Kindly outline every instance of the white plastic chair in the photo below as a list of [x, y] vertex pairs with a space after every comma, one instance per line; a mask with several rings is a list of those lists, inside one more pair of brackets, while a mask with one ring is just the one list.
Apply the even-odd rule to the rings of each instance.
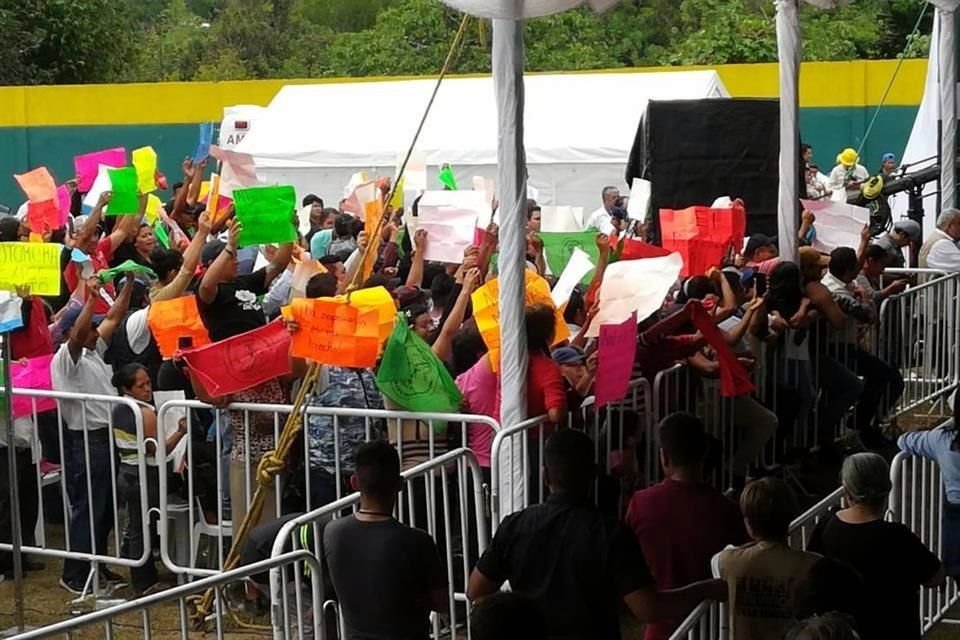
[[201, 506], [199, 500], [197, 500], [196, 508], [198, 513], [198, 518], [193, 528], [193, 543], [191, 551], [190, 566], [195, 568], [199, 551], [201, 536], [212, 538], [218, 538], [221, 534], [225, 537], [232, 537], [232, 520], [223, 520], [222, 526], [217, 523], [207, 523], [204, 511]]

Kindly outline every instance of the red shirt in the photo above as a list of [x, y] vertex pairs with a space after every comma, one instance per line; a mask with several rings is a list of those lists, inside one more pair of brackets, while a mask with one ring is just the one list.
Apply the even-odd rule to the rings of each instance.
[[[631, 499], [625, 521], [640, 542], [644, 556], [649, 564], [659, 589], [672, 589], [711, 577], [710, 559], [729, 544], [736, 545], [746, 543], [748, 539], [738, 506], [715, 489], [705, 484], [667, 479], [656, 485], [636, 492]], [[646, 626], [645, 640], [666, 640], [683, 620], [675, 618]]]
[[[527, 401], [527, 417], [531, 418], [545, 414], [551, 409], [566, 409], [566, 391], [562, 374], [559, 365], [548, 356], [542, 353], [530, 352], [528, 358], [528, 367], [526, 391]], [[496, 415], [500, 416], [501, 398], [501, 379], [498, 372], [496, 404]], [[549, 436], [555, 430], [551, 427], [544, 429], [544, 437]], [[538, 435], [538, 431], [532, 430], [531, 435]]]
[[[90, 257], [94, 273], [109, 268], [109, 262], [113, 256], [113, 246], [109, 236], [106, 236], [97, 243], [96, 250]], [[80, 271], [78, 264], [72, 261], [67, 266], [64, 272], [64, 277], [68, 287], [71, 292], [75, 291], [79, 283]], [[94, 314], [105, 314], [110, 311], [110, 306], [102, 297], [97, 300], [94, 309]], [[113, 298], [117, 297], [112, 283], [105, 283], [101, 289]]]
[[11, 332], [11, 346], [13, 359], [32, 358], [54, 353], [51, 335], [48, 326], [43, 302], [39, 297], [33, 296], [30, 302], [24, 304], [31, 304], [28, 323], [24, 327]]

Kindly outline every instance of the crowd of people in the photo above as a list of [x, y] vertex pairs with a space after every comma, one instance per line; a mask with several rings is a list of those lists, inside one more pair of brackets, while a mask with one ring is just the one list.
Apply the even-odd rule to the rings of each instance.
[[[599, 346], [589, 330], [600, 309], [599, 293], [608, 264], [623, 257], [624, 242], [643, 243], [644, 222], [631, 219], [617, 187], [599, 189], [601, 206], [589, 216], [599, 258], [589, 285], [577, 285], [561, 312], [565, 329], [548, 301], [528, 306], [524, 318], [529, 359], [526, 415], [546, 417], [543, 479], [549, 498], [503, 519], [485, 552], [471, 557], [472, 573], [462, 589], [477, 606], [473, 622], [476, 638], [618, 638], [623, 610], [645, 623], [647, 640], [666, 639], [696, 605], [706, 599], [730, 601], [733, 639], [848, 638], [919, 638], [919, 589], [960, 573], [960, 543], [940, 561], [905, 527], [883, 521], [890, 480], [886, 455], [896, 448], [886, 431], [904, 385], [895, 349], [881, 348], [875, 338], [881, 303], [910, 287], [909, 279], [883, 278], [885, 268], [905, 266], [904, 247], [931, 269], [960, 271], [960, 210], [939, 213], [936, 232], [924, 241], [918, 223], [903, 219], [879, 237], [864, 229], [858, 247], [838, 247], [826, 256], [810, 246], [817, 218], [806, 210], [796, 236], [801, 246], [797, 263], [778, 258], [777, 239], [754, 233], [711, 270], [679, 279], [654, 315], [640, 319], [633, 375], [649, 379], [679, 363], [692, 372], [688, 383], [670, 398], [655, 435], [633, 413], [593, 434], [631, 463], [612, 466], [619, 495], [595, 507], [596, 443], [583, 426], [599, 417], [583, 402], [594, 394]], [[343, 199], [335, 208], [311, 193], [291, 215], [291, 225], [306, 223], [294, 242], [241, 248], [242, 223], [231, 213], [207, 212], [199, 196], [206, 163], [187, 161], [158, 222], [146, 222], [147, 194], [137, 215], [105, 216], [109, 192], [84, 216], [76, 188], [67, 225], [37, 234], [24, 215], [0, 218], [0, 241], [63, 244], [61, 296], [39, 297], [20, 287], [23, 326], [10, 335], [14, 360], [49, 356], [54, 391], [126, 398], [125, 403], [61, 400], [57, 408], [17, 418], [16, 452], [21, 522], [10, 523], [5, 449], [0, 455], [0, 540], [8, 541], [15, 525], [29, 544], [38, 519], [38, 472], [61, 466], [66, 477], [70, 550], [106, 555], [112, 533], [125, 559], [145, 556], [141, 511], [158, 505], [159, 474], [192, 476], [206, 509], [242, 522], [250, 501], [251, 474], [276, 445], [274, 416], [234, 410], [229, 403], [290, 404], [310, 364], [292, 357], [289, 374], [225, 396], [212, 395], [179, 352], [164, 357], [147, 321], [151, 304], [191, 296], [213, 344], [281, 320], [292, 335], [305, 330], [282, 311], [294, 296], [329, 299], [354, 289], [385, 287], [411, 331], [447, 369], [462, 396], [463, 413], [500, 418], [500, 372], [472, 313], [471, 293], [496, 276], [497, 227], [484, 228], [456, 265], [425, 260], [430, 234], [411, 225], [418, 207], [387, 207], [374, 235]], [[429, 613], [448, 610], [447, 574], [437, 540], [393, 518], [402, 471], [467, 442], [489, 482], [494, 429], [478, 422], [457, 428], [411, 420], [381, 423], [358, 417], [317, 414], [306, 417], [306, 445], [297, 462], [309, 476], [309, 505], [316, 509], [358, 489], [360, 510], [326, 526], [314, 547], [338, 600], [348, 637], [425, 638]], [[799, 511], [792, 489], [761, 459], [765, 450], [790, 455], [790, 443], [803, 441], [815, 450], [815, 463], [840, 464], [847, 507], [822, 522], [805, 552], [788, 546], [788, 526]], [[375, 370], [325, 365], [310, 407], [407, 410], [381, 392]], [[960, 541], [960, 465], [955, 427], [900, 436], [900, 449], [940, 460], [948, 482], [945, 536]], [[691, 399], [735, 371], [765, 377], [761, 392], [744, 386], [729, 393], [732, 409], [720, 440], [692, 413]], [[249, 561], [268, 553], [280, 525], [304, 507], [275, 494], [273, 485], [243, 554]], [[834, 190], [856, 190], [868, 176], [852, 150], [843, 151], [825, 183], [807, 150], [809, 187], [823, 196]], [[167, 432], [159, 425], [153, 390], [179, 392], [212, 405]], [[546, 274], [539, 204], [528, 202], [527, 269], [553, 284], [557, 274]], [[640, 487], [633, 448], [654, 437], [661, 468], [647, 471], [662, 482]], [[169, 452], [187, 438], [195, 444], [190, 469], [173, 469], [156, 455], [158, 437]], [[150, 556], [128, 576], [137, 595], [164, 588]], [[84, 591], [90, 563], [65, 560], [60, 585], [74, 595]], [[299, 293], [293, 285], [297, 265], [311, 258], [322, 266]], [[226, 493], [208, 461], [229, 455]], [[857, 433], [854, 455], [835, 436], [847, 427]], [[127, 580], [102, 565], [99, 577], [116, 589]], [[125, 515], [122, 531], [114, 531], [114, 499]], [[376, 185], [386, 203], [391, 181], [381, 178]], [[0, 571], [11, 574], [11, 554], [1, 555]], [[29, 572], [43, 567], [28, 555], [23, 566]], [[147, 478], [138, 470], [141, 452], [147, 456]], [[113, 279], [100, 277], [105, 270], [121, 267]], [[835, 589], [843, 579], [856, 588]]]

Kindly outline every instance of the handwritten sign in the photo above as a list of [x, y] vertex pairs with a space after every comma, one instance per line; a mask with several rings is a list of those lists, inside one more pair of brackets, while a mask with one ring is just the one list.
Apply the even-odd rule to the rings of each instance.
[[635, 313], [638, 322], [644, 320], [660, 308], [668, 292], [679, 276], [683, 261], [680, 253], [673, 253], [665, 257], [620, 261], [608, 266], [599, 291], [599, 310], [587, 333], [587, 337], [599, 337], [599, 327], [605, 324], [620, 324]]
[[15, 174], [14, 177], [26, 195], [30, 202], [40, 202], [56, 199], [56, 185], [52, 176], [49, 172], [46, 167], [40, 167], [23, 174]]
[[60, 266], [60, 255], [62, 248], [61, 244], [40, 243], [5, 242], [0, 244], [0, 290], [14, 291], [17, 286], [29, 285], [32, 294], [43, 296], [56, 296], [60, 294], [61, 271]]
[[152, 333], [162, 355], [166, 358], [172, 357], [179, 347], [179, 338], [188, 336], [192, 341], [192, 347], [200, 347], [210, 343], [209, 335], [199, 316], [196, 297], [192, 295], [167, 300], [154, 302], [150, 305], [148, 313], [148, 325]]
[[597, 375], [595, 385], [595, 400], [598, 408], [623, 399], [627, 393], [637, 348], [637, 316], [633, 314], [620, 324], [609, 324], [600, 326]]
[[374, 310], [362, 312], [352, 306], [329, 300], [297, 298], [293, 300], [288, 311], [301, 328], [292, 337], [291, 356], [305, 358], [319, 363], [339, 366], [361, 368], [373, 367], [376, 363], [380, 345], [378, 313]]

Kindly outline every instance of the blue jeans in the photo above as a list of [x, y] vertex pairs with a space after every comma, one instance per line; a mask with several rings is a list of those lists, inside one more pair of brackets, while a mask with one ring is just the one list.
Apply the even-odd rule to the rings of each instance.
[[[106, 555], [108, 538], [114, 527], [113, 500], [113, 483], [109, 428], [88, 432], [90, 469], [90, 487], [87, 481], [87, 468], [84, 447], [84, 432], [68, 430], [66, 434], [65, 450], [68, 498], [71, 510], [69, 524], [69, 549], [73, 551]], [[82, 584], [89, 574], [90, 566], [86, 561], [68, 559], [64, 561], [63, 574], [64, 581], [73, 584]]]

